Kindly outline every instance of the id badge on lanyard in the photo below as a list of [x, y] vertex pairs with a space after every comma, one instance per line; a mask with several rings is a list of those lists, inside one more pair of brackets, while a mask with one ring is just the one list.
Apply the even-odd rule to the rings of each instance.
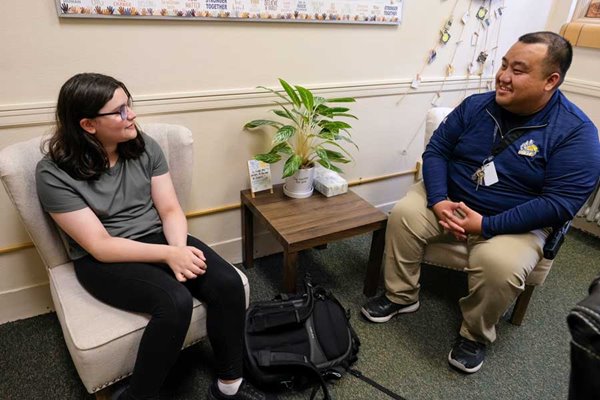
[[[472, 179], [477, 183], [476, 191], [480, 185], [487, 186], [487, 187], [491, 186], [499, 181], [497, 173], [493, 159], [494, 159], [493, 154], [484, 160], [481, 167], [472, 175]], [[498, 128], [496, 125], [494, 132], [493, 142], [495, 143], [496, 136]]]

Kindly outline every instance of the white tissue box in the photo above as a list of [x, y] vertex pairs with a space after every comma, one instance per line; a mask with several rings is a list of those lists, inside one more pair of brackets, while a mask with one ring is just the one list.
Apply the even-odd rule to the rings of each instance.
[[345, 193], [348, 191], [348, 186], [347, 181], [334, 171], [322, 167], [318, 167], [315, 169], [314, 188], [327, 197], [329, 197]]

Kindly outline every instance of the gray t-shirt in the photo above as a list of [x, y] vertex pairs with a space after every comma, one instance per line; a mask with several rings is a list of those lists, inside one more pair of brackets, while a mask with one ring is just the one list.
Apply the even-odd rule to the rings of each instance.
[[[36, 170], [36, 181], [38, 196], [44, 210], [53, 213], [71, 212], [88, 207], [94, 212], [111, 236], [133, 239], [162, 230], [162, 223], [151, 199], [151, 177], [168, 173], [168, 166], [160, 146], [148, 135], [142, 133], [145, 143], [145, 152], [137, 159], [124, 160], [119, 159], [116, 164], [100, 176], [99, 180], [76, 180], [61, 169], [47, 156], [38, 162]], [[73, 260], [84, 257], [88, 253], [72, 239], [67, 236], [69, 257]]]

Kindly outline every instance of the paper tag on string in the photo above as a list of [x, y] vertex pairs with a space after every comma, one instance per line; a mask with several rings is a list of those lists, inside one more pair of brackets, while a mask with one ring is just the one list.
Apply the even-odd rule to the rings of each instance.
[[431, 105], [435, 107], [438, 107], [440, 103], [441, 99], [441, 96], [439, 92], [435, 94], [431, 102]]
[[415, 89], [419, 88], [421, 82], [421, 78], [419, 74], [417, 74], [416, 78], [413, 80], [410, 86], [411, 88]]
[[437, 51], [436, 53], [435, 49], [431, 49], [430, 52], [427, 63], [430, 64], [434, 62], [437, 56]]
[[448, 43], [451, 37], [450, 33], [447, 31], [443, 31], [441, 32], [440, 41], [443, 45], [444, 44]]
[[486, 62], [488, 55], [489, 54], [485, 51], [481, 51], [477, 58], [477, 62], [482, 64]]
[[461, 19], [462, 23], [466, 25], [468, 21], [470, 15], [468, 11], [466, 12], [465, 12]]
[[468, 73], [471, 75], [477, 74], [478, 70], [478, 64], [475, 62], [471, 62], [468, 67]]
[[484, 6], [480, 6], [480, 7], [477, 12], [476, 17], [481, 20], [484, 20], [488, 12], [488, 8], [487, 10]]

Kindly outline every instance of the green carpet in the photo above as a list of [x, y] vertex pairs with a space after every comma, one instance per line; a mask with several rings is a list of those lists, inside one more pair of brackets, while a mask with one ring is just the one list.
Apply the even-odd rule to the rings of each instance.
[[[372, 324], [360, 317], [359, 308], [367, 300], [362, 294], [362, 285], [370, 241], [370, 237], [364, 236], [331, 244], [327, 249], [306, 251], [300, 255], [299, 278], [307, 271], [311, 273], [315, 282], [332, 290], [344, 305], [352, 310], [352, 323], [362, 342], [357, 369], [409, 400], [454, 399], [567, 399], [569, 366], [569, 334], [565, 319], [570, 308], [585, 296], [589, 283], [600, 271], [600, 241], [574, 230], [569, 235], [544, 286], [535, 289], [523, 326], [517, 327], [503, 320], [498, 327], [498, 340], [488, 349], [488, 356], [480, 372], [473, 375], [464, 375], [453, 370], [447, 364], [447, 356], [460, 324], [460, 312], [456, 301], [467, 292], [465, 274], [438, 268], [424, 267], [422, 275], [421, 308], [417, 313], [397, 317], [385, 324]], [[80, 382], [64, 343], [55, 313], [0, 325], [0, 400], [57, 399], [91, 399]], [[213, 358], [209, 343], [205, 341], [182, 352], [164, 387], [162, 399], [205, 399], [206, 389], [212, 377]], [[251, 283], [251, 300], [268, 299], [278, 292], [282, 276], [280, 254], [256, 260], [254, 269], [245, 272]], [[342, 380], [330, 386], [334, 399], [389, 399], [386, 395], [347, 374]], [[283, 394], [282, 399], [309, 399], [309, 392]]]

